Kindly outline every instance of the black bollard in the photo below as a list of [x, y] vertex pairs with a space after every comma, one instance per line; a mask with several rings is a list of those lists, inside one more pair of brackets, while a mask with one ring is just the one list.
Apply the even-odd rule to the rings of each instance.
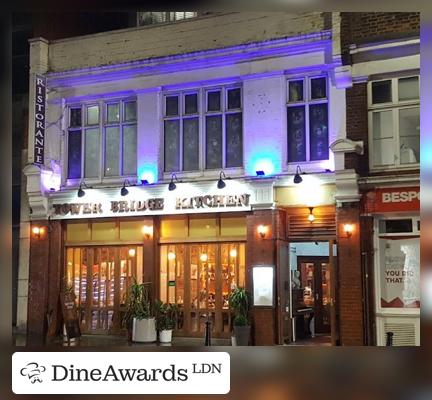
[[386, 342], [386, 346], [393, 346], [393, 332], [387, 332], [386, 335], [387, 335]]
[[211, 322], [208, 318], [207, 321], [205, 323], [205, 346], [211, 346]]

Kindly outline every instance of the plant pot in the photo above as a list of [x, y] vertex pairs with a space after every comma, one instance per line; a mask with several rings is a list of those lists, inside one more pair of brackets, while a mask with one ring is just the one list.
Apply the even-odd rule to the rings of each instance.
[[234, 326], [234, 331], [235, 341], [237, 346], [248, 346], [249, 342], [250, 332], [250, 327], [251, 326], [248, 325], [244, 326]]
[[170, 343], [172, 340], [172, 330], [161, 330], [159, 333], [159, 341], [162, 343]]
[[155, 342], [157, 338], [156, 325], [155, 318], [138, 319], [134, 318], [133, 320], [132, 341], [135, 342]]

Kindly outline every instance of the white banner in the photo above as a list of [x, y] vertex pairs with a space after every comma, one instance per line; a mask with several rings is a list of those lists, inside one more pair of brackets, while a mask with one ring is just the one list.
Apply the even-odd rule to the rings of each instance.
[[227, 394], [230, 389], [230, 355], [225, 352], [15, 352], [12, 357], [12, 389], [15, 394]]

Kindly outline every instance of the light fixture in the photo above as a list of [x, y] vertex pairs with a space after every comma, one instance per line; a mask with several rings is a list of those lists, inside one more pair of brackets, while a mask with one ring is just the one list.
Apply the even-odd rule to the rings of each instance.
[[126, 184], [127, 182], [129, 186], [130, 184], [130, 183], [128, 179], [125, 179], [123, 185], [123, 186], [120, 193], [121, 193], [121, 196], [125, 196], [128, 195], [129, 192], [126, 187]]
[[257, 228], [257, 231], [261, 238], [264, 238], [266, 236], [268, 229], [267, 227], [263, 225], [259, 225]]
[[153, 227], [149, 225], [144, 225], [142, 228], [142, 232], [148, 240], [150, 238], [153, 232]]
[[176, 174], [172, 174], [171, 176], [171, 180], [168, 186], [168, 190], [170, 191], [174, 191], [176, 188], [176, 184], [174, 182], [174, 177], [176, 181], [179, 182], [178, 178], [177, 178]]
[[222, 178], [222, 174], [226, 180], [226, 178], [225, 174], [222, 170], [220, 173], [220, 177], [217, 184], [217, 188], [219, 189], [223, 189], [226, 185]]
[[134, 248], [130, 248], [132, 249], [129, 249], [128, 253], [131, 258], [135, 257], [136, 251]]
[[206, 262], [208, 259], [208, 255], [205, 253], [204, 253], [200, 255], [200, 259], [202, 262]]
[[237, 250], [235, 249], [231, 249], [230, 252], [230, 257], [232, 258], [236, 258], [237, 256]]
[[343, 230], [346, 235], [347, 238], [349, 238], [351, 237], [354, 230], [354, 228], [353, 224], [344, 224], [343, 226]]
[[315, 219], [315, 217], [313, 213], [313, 207], [309, 207], [310, 212], [308, 216], [309, 223], [310, 222], [312, 223]]
[[32, 228], [32, 232], [34, 236], [34, 237], [39, 239], [42, 234], [43, 234], [45, 230], [44, 227], [41, 227], [35, 226]]
[[143, 185], [148, 185], [149, 183], [150, 182], [146, 179], [141, 179], [142, 186]]
[[294, 183], [297, 184], [301, 183], [303, 179], [302, 178], [300, 175], [300, 173], [302, 173], [301, 169], [299, 165], [297, 165], [296, 169], [296, 173], [294, 177]]
[[168, 260], [172, 260], [171, 261], [176, 259], [176, 254], [173, 252], [169, 252], [167, 256]]
[[86, 185], [84, 181], [81, 181], [78, 189], [77, 196], [81, 198], [82, 197], [85, 195], [85, 191], [82, 189], [82, 185], [83, 186], [87, 188], [91, 188], [90, 187]]
[[257, 176], [265, 176], [265, 172], [262, 170], [257, 170], [256, 173]]

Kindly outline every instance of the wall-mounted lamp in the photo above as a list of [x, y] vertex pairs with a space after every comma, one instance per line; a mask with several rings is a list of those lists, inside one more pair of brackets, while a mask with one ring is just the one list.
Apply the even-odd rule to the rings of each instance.
[[297, 184], [301, 183], [303, 179], [302, 178], [300, 175], [300, 173], [302, 173], [301, 169], [299, 165], [297, 165], [296, 169], [296, 173], [294, 177], [294, 183]]
[[38, 239], [44, 234], [45, 230], [45, 228], [43, 227], [33, 226], [32, 231], [34, 237]]
[[128, 195], [129, 192], [126, 187], [126, 184], [127, 182], [129, 186], [130, 184], [130, 183], [128, 179], [125, 179], [123, 185], [123, 186], [120, 192], [121, 196], [125, 196]]
[[268, 230], [267, 226], [261, 225], [260, 224], [257, 228], [257, 231], [261, 238], [264, 238], [266, 235], [268, 231]]
[[309, 207], [310, 212], [308, 216], [308, 220], [311, 224], [315, 219], [315, 217], [313, 213], [313, 207]]
[[224, 172], [222, 170], [220, 173], [220, 177], [217, 184], [217, 188], [219, 189], [223, 189], [226, 185], [222, 178], [222, 174], [225, 179], [226, 179], [226, 176]]
[[77, 196], [81, 198], [82, 197], [85, 195], [85, 192], [82, 188], [83, 185], [86, 188], [92, 188], [88, 186], [87, 186], [85, 182], [83, 181], [81, 181], [78, 189]]
[[142, 229], [142, 232], [147, 239], [148, 239], [152, 236], [153, 232], [153, 227], [148, 225], [144, 225]]
[[149, 183], [150, 182], [146, 179], [141, 179], [142, 186], [143, 185], [148, 185]]
[[170, 191], [174, 191], [176, 188], [176, 184], [174, 182], [174, 177], [177, 182], [180, 182], [177, 177], [176, 174], [172, 174], [171, 176], [171, 180], [168, 186], [168, 190]]
[[257, 170], [256, 173], [257, 176], [265, 176], [265, 172], [262, 170]]
[[344, 224], [343, 226], [343, 230], [346, 235], [347, 238], [349, 238], [351, 237], [354, 230], [354, 225], [352, 224]]

